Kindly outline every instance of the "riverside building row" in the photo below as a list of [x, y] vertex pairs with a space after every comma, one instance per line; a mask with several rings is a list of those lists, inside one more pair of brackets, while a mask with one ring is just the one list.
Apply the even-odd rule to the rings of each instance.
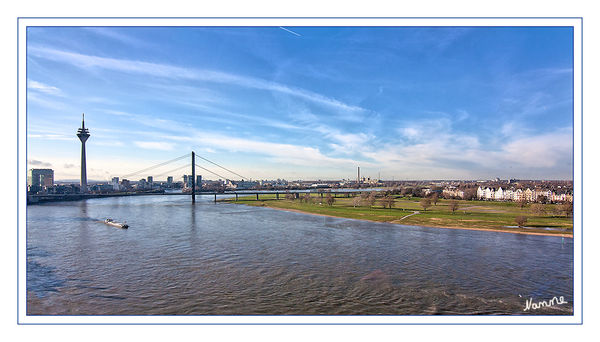
[[487, 188], [478, 187], [476, 197], [481, 200], [508, 201], [514, 201], [516, 202], [524, 200], [530, 202], [544, 201], [557, 202], [572, 202], [573, 198], [572, 194], [564, 193], [558, 193], [550, 190], [538, 189], [533, 189], [528, 188], [524, 190], [522, 189], [504, 189], [500, 187], [497, 189], [486, 187]]

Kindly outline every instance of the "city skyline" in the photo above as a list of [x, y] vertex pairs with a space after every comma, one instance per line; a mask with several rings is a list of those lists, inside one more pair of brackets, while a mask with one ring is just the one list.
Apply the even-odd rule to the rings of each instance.
[[449, 27], [445, 28], [393, 27], [229, 27], [137, 28], [89, 27], [76, 28], [29, 27], [27, 48], [28, 168], [49, 167], [55, 170], [56, 180], [79, 178], [79, 142], [74, 133], [83, 111], [93, 136], [87, 144], [89, 179], [108, 180], [194, 150], [252, 179], [354, 179], [357, 166], [366, 177], [388, 179], [487, 179], [491, 178], [572, 179], [573, 93], [572, 29], [565, 27]]

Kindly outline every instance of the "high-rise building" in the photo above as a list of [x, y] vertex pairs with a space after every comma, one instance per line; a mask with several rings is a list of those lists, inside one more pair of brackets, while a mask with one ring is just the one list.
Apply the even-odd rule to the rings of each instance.
[[184, 175], [183, 177], [184, 183], [184, 187], [187, 188], [191, 188], [193, 179], [191, 175]]
[[119, 177], [113, 177], [111, 183], [113, 187], [113, 190], [117, 191], [120, 190], [119, 179]]
[[147, 179], [148, 186], [151, 190], [153, 187], [153, 176], [148, 176]]
[[51, 169], [29, 169], [27, 177], [27, 184], [29, 187], [30, 191], [35, 192], [42, 190], [43, 188], [52, 187], [54, 184], [54, 171]]
[[201, 175], [197, 175], [196, 178], [196, 182], [195, 184], [196, 188], [200, 189], [201, 191], [202, 187], [202, 177]]
[[77, 136], [80, 140], [82, 144], [81, 153], [81, 171], [80, 190], [83, 194], [88, 191], [87, 183], [86, 160], [86, 156], [85, 143], [90, 135], [89, 130], [85, 128], [84, 119], [84, 114], [82, 114], [82, 127], [77, 130]]
[[173, 182], [173, 178], [172, 176], [168, 176], [167, 179], [167, 186], [170, 187], [172, 186]]
[[125, 179], [124, 178], [121, 182], [121, 187], [126, 190], [130, 189], [131, 188], [131, 184], [129, 180]]

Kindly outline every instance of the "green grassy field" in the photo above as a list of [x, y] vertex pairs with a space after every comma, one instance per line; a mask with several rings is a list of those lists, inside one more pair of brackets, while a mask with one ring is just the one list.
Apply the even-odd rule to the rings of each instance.
[[[352, 198], [335, 198], [334, 205], [328, 206], [324, 197], [322, 200], [320, 194], [314, 193], [311, 196], [312, 203], [306, 203], [298, 199], [292, 200], [284, 199], [283, 194], [278, 201], [274, 195], [260, 195], [258, 202], [255, 196], [240, 197], [237, 201], [233, 198], [222, 200], [228, 202], [256, 206], [265, 206], [275, 208], [295, 210], [315, 214], [328, 215], [337, 217], [422, 226], [497, 230], [526, 233], [541, 233], [551, 235], [572, 235], [573, 225], [573, 218], [564, 216], [553, 214], [556, 204], [543, 204], [544, 213], [534, 213], [530, 204], [521, 209], [517, 203], [509, 202], [475, 201], [458, 200], [459, 208], [453, 213], [450, 208], [451, 200], [440, 199], [436, 204], [424, 210], [420, 203], [421, 198], [396, 198], [393, 208], [384, 208], [378, 199], [372, 207], [365, 204], [354, 207]], [[524, 216], [528, 218], [523, 228], [518, 228], [514, 218], [518, 216]], [[545, 227], [553, 228], [545, 231]]]

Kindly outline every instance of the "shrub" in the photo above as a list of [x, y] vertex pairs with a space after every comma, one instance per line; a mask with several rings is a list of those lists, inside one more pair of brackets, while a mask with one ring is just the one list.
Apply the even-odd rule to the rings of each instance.
[[515, 219], [515, 221], [520, 229], [521, 228], [522, 228], [525, 224], [527, 221], [527, 217], [523, 216], [517, 216]]
[[457, 200], [453, 200], [449, 203], [449, 207], [453, 214], [457, 210], [459, 206], [459, 202]]
[[310, 193], [306, 193], [302, 198], [302, 200], [306, 203], [311, 203], [312, 199], [310, 195]]

